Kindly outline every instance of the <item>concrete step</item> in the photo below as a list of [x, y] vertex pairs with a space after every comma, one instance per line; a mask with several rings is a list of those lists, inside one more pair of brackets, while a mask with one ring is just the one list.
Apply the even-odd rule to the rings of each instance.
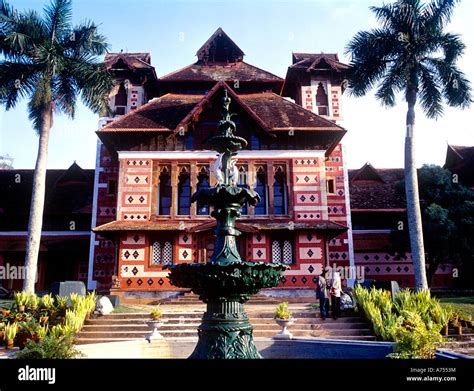
[[[363, 336], [372, 336], [372, 330], [368, 329], [334, 329], [330, 330], [313, 330], [311, 334], [311, 335], [316, 337], [320, 337], [345, 336], [343, 335], [352, 336], [356, 335]], [[290, 331], [292, 332], [291, 328]]]
[[[295, 337], [360, 340], [375, 340], [369, 325], [363, 320], [352, 312], [345, 312], [341, 318], [334, 320], [330, 318], [323, 321], [315, 311], [307, 310], [303, 311], [292, 311], [296, 321], [289, 329]], [[149, 335], [151, 331], [145, 322], [151, 319], [148, 312], [139, 313], [128, 313], [112, 314], [93, 318], [87, 321], [82, 331], [78, 334], [76, 339], [78, 344], [114, 341], [142, 339]], [[166, 338], [196, 338], [203, 314], [203, 310], [177, 311], [166, 310], [163, 315], [162, 320], [164, 324], [158, 331]], [[254, 337], [272, 337], [281, 331], [273, 318], [275, 312], [272, 306], [271, 311], [256, 309], [248, 312], [249, 320], [254, 329], [253, 333]]]
[[[132, 331], [134, 332], [109, 331], [105, 332], [87, 331], [83, 331], [75, 338], [79, 341], [86, 339], [98, 339], [102, 340], [112, 338], [117, 340], [121, 339], [125, 340], [129, 340], [145, 338], [151, 332]], [[303, 337], [334, 338], [341, 339], [345, 338], [350, 339], [372, 339], [374, 338], [369, 332], [361, 333], [362, 332], [352, 333], [346, 330], [335, 334], [323, 333], [317, 333], [306, 330], [290, 329], [291, 333], [296, 337]], [[175, 331], [167, 330], [160, 330], [160, 334], [165, 338], [188, 337], [197, 337], [197, 330], [186, 329], [186, 330]], [[265, 337], [270, 338], [276, 335], [280, 330], [276, 329], [274, 330], [254, 330], [253, 335], [256, 337]]]
[[[145, 312], [141, 313], [114, 313], [107, 315], [94, 317], [89, 320], [109, 319], [113, 320], [114, 319], [144, 319], [142, 320], [150, 319], [150, 312]], [[191, 311], [187, 312], [163, 312], [163, 318], [178, 318], [182, 316], [188, 318], [202, 318], [203, 312], [201, 311]]]
[[[317, 324], [306, 322], [308, 323], [304, 323], [297, 322], [290, 327], [290, 329], [313, 330], [315, 331], [322, 330], [329, 332], [333, 330], [365, 330], [369, 329], [368, 324], [359, 322], [349, 323], [328, 322]], [[101, 322], [103, 323], [86, 324], [83, 329], [83, 331], [137, 331], [146, 331], [150, 328], [143, 322], [117, 323], [119, 322]], [[197, 328], [200, 324], [200, 322], [192, 321], [180, 323], [176, 322], [164, 322], [164, 325], [160, 327], [160, 330], [179, 330], [189, 328]], [[251, 322], [252, 326], [257, 330], [272, 330], [279, 329], [279, 327], [274, 320], [270, 320], [267, 322]]]

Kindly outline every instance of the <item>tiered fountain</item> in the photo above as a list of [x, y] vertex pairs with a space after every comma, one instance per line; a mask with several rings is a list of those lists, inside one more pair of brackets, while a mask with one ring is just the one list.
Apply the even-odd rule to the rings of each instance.
[[230, 99], [226, 91], [223, 100], [223, 118], [219, 124], [219, 133], [210, 139], [209, 144], [212, 149], [218, 152], [219, 156], [214, 167], [214, 172], [218, 181], [216, 187], [202, 189], [192, 195], [192, 202], [207, 203], [213, 207], [212, 217], [217, 220], [215, 249], [212, 258], [206, 263], [179, 264], [171, 266], [170, 282], [177, 287], [190, 288], [208, 306], [198, 329], [199, 340], [190, 358], [207, 359], [213, 358], [218, 359], [239, 358], [246, 359], [261, 358], [254, 344], [252, 333], [253, 329], [244, 308], [244, 304], [251, 296], [264, 288], [274, 287], [278, 285], [282, 272], [289, 267], [280, 263], [258, 262], [243, 262], [236, 247], [236, 236], [241, 234], [235, 227], [235, 221], [240, 215], [240, 209], [246, 203], [256, 205], [260, 198], [255, 191], [237, 186], [237, 170], [235, 166], [237, 151], [247, 146], [246, 140], [233, 134], [237, 128], [229, 112]]

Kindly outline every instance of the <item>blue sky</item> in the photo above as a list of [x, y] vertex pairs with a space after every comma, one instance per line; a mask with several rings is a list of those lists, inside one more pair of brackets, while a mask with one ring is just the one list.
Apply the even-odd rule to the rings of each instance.
[[[357, 31], [377, 26], [368, 6], [382, 4], [380, 0], [367, 0], [261, 1], [225, 1], [75, 0], [73, 4], [74, 23], [89, 19], [99, 24], [101, 32], [108, 38], [112, 51], [151, 52], [152, 62], [159, 76], [195, 62], [195, 52], [220, 25], [246, 54], [245, 61], [283, 77], [291, 61], [291, 52], [338, 52], [342, 60], [347, 60], [343, 53], [347, 43]], [[345, 97], [342, 105], [343, 125], [349, 132], [344, 138], [349, 168], [356, 168], [369, 161], [376, 167], [403, 167], [404, 126], [406, 105], [401, 96], [397, 108], [386, 110], [370, 95], [362, 98]], [[66, 168], [75, 161], [84, 168], [93, 168], [95, 164], [97, 117], [80, 104], [74, 122], [63, 116], [56, 116], [50, 142], [48, 168]], [[446, 109], [445, 116], [437, 121], [425, 119], [420, 109], [417, 113], [418, 145], [417, 155], [419, 165], [423, 163], [443, 164], [447, 144], [474, 145], [474, 107], [469, 110]], [[0, 155], [8, 154], [14, 158], [14, 168], [34, 168], [37, 149], [37, 138], [27, 118], [25, 101], [7, 113], [0, 107]], [[447, 29], [461, 34], [467, 47], [465, 54], [459, 65], [474, 83], [474, 27], [471, 19], [474, 14], [474, 1], [464, 0], [455, 10], [452, 21]], [[15, 0], [12, 4], [19, 9], [42, 9], [44, 0]]]

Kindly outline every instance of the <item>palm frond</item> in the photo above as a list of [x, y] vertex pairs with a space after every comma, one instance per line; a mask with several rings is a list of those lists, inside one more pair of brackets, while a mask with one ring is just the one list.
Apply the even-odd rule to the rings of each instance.
[[389, 65], [397, 58], [397, 54], [403, 52], [403, 43], [397, 41], [389, 30], [385, 29], [375, 29], [371, 31], [363, 31], [356, 34], [346, 47], [346, 53], [351, 54], [351, 69], [348, 74], [349, 83], [348, 88], [350, 94], [357, 96], [362, 96], [375, 86], [379, 79], [383, 77]]
[[418, 67], [420, 83], [419, 95], [420, 99], [420, 105], [428, 118], [436, 119], [443, 114], [441, 87], [439, 82], [437, 81], [436, 74], [427, 67], [422, 64], [418, 64]]
[[472, 92], [470, 83], [463, 72], [454, 64], [446, 62], [442, 59], [436, 59], [432, 58], [427, 60], [427, 63], [435, 69], [442, 84], [443, 88], [443, 96], [450, 106], [457, 107], [464, 109], [469, 107], [472, 102]]
[[84, 53], [88, 53], [100, 56], [105, 54], [109, 48], [106, 38], [102, 35], [98, 33], [98, 26], [89, 21], [82, 24], [74, 28], [69, 35], [64, 43], [65, 51], [73, 57], [76, 57]]
[[420, 0], [399, 0], [390, 4], [385, 4], [380, 7], [369, 7], [371, 11], [375, 14], [376, 19], [380, 22], [382, 26], [389, 29], [393, 32], [400, 33], [400, 32], [408, 34], [412, 33], [415, 29], [416, 25], [416, 17], [420, 8]]
[[422, 24], [423, 28], [429, 31], [434, 31], [437, 29], [443, 28], [451, 19], [454, 8], [459, 1], [460, 0], [432, 0], [432, 1], [424, 5], [421, 11]]
[[71, 75], [73, 76], [78, 89], [81, 93], [82, 100], [86, 106], [92, 110], [93, 112], [101, 114], [110, 112], [108, 105], [108, 96], [114, 85], [114, 81], [112, 76], [107, 70], [104, 63], [96, 63], [87, 61], [83, 57], [80, 61], [71, 59], [68, 60], [68, 69], [71, 69]]
[[4, 62], [0, 64], [0, 104], [4, 104], [6, 110], [13, 108], [18, 103], [19, 99], [27, 97], [33, 93], [37, 79], [38, 66], [31, 64], [12, 62]]
[[69, 74], [65, 70], [54, 80], [53, 85], [53, 100], [55, 104], [55, 111], [62, 112], [66, 114], [73, 120], [75, 115], [75, 110], [78, 92], [74, 78]]
[[44, 39], [46, 35], [46, 27], [38, 14], [34, 11], [27, 11], [23, 13], [5, 11], [5, 13], [0, 13], [0, 35], [1, 39], [0, 49], [4, 55], [10, 58], [27, 53], [32, 49], [34, 42], [38, 42]]
[[402, 91], [406, 84], [406, 80], [404, 76], [404, 64], [400, 62], [394, 63], [390, 66], [385, 75], [382, 82], [379, 86], [376, 94], [376, 98], [381, 101], [384, 106], [389, 107], [393, 107], [396, 102], [396, 93]]
[[441, 33], [436, 35], [435, 35], [428, 38], [424, 46], [424, 50], [428, 53], [434, 53], [440, 50], [444, 53], [444, 60], [449, 63], [455, 62], [459, 57], [463, 55], [465, 49], [465, 45], [458, 34], [448, 33]]
[[50, 4], [46, 6], [44, 10], [46, 23], [48, 27], [49, 33], [50, 38], [54, 41], [61, 39], [69, 32], [69, 27], [71, 22], [72, 14], [72, 4], [71, 0], [51, 0]]

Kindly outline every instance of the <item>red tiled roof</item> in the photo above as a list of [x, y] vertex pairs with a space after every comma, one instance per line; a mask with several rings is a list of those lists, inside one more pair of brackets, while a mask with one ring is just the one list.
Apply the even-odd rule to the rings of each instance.
[[275, 131], [292, 129], [297, 130], [343, 131], [345, 130], [331, 121], [327, 120], [308, 110], [276, 94], [272, 93], [260, 93], [256, 94], [246, 94], [238, 95], [241, 99], [267, 126], [271, 130]]
[[230, 63], [215, 63], [206, 65], [198, 62], [187, 66], [181, 69], [163, 76], [158, 80], [162, 81], [236, 81], [245, 82], [250, 81], [255, 82], [260, 81], [283, 82], [283, 79], [271, 73], [249, 64], [241, 61]]
[[120, 58], [128, 65], [132, 68], [140, 69], [147, 68], [155, 68], [151, 64], [151, 57], [149, 53], [107, 53], [104, 60], [106, 64], [107, 68], [111, 68]]
[[290, 68], [303, 69], [309, 71], [313, 70], [317, 68], [328, 68], [338, 72], [350, 69], [350, 66], [346, 64], [340, 62], [337, 54], [333, 53], [293, 53], [293, 65], [290, 66]]
[[330, 121], [325, 119], [302, 107], [287, 100], [280, 96], [273, 93], [237, 94], [223, 82], [220, 82], [206, 95], [167, 94], [150, 102], [134, 111], [123, 116], [101, 128], [98, 132], [137, 131], [177, 131], [181, 126], [185, 127], [189, 122], [198, 117], [208, 102], [219, 89], [225, 88], [234, 100], [235, 104], [239, 105], [266, 131], [285, 131], [291, 129], [299, 131], [325, 131], [346, 132], [343, 128]]
[[375, 178], [371, 180], [363, 175], [359, 175], [363, 168], [355, 170], [349, 170], [350, 201], [352, 210], [379, 210], [402, 209], [406, 208], [405, 195], [397, 187], [397, 183], [404, 180], [404, 169], [374, 169], [381, 180]]
[[171, 131], [176, 129], [178, 125], [186, 116], [204, 97], [203, 95], [171, 94], [167, 94], [159, 98], [152, 99], [146, 104], [111, 122], [99, 130], [100, 132], [119, 131]]
[[[179, 222], [172, 222], [144, 221], [140, 222], [136, 221], [132, 222], [128, 221], [113, 221], [91, 229], [95, 232], [110, 232], [133, 231], [176, 231], [197, 232], [206, 231], [215, 228], [216, 221], [200, 222], [189, 222], [185, 223]], [[303, 223], [293, 223], [293, 230], [322, 230], [327, 231], [331, 235], [336, 236], [342, 232], [344, 232], [348, 229], [346, 226], [327, 220]], [[261, 230], [289, 230], [289, 223], [258, 223], [243, 221], [236, 222], [236, 228], [244, 232], [257, 232]]]

